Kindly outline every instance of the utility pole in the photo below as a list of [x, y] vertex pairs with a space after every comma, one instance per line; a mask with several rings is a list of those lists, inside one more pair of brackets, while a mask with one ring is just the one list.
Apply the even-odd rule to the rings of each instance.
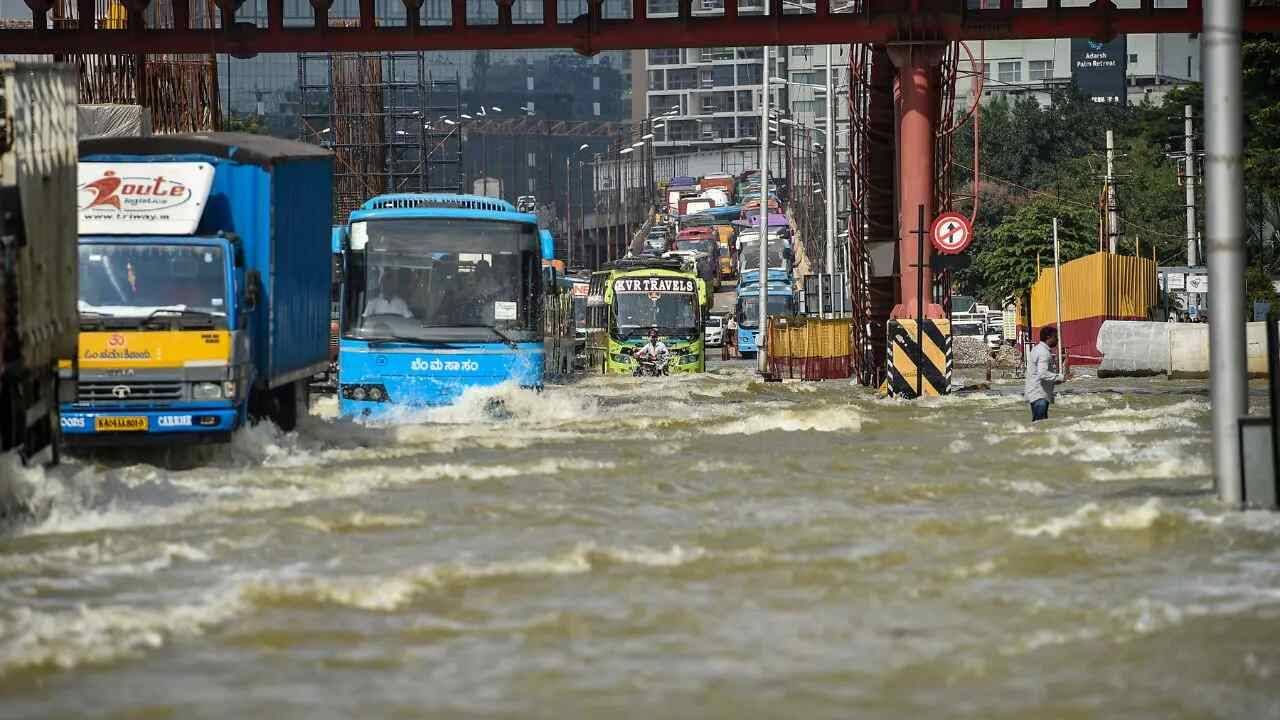
[[[1184, 182], [1186, 213], [1187, 265], [1195, 268], [1198, 264], [1198, 255], [1196, 223], [1196, 174], [1195, 151], [1192, 105], [1184, 105]], [[1188, 306], [1200, 306], [1198, 294], [1188, 293]]]
[[1197, 179], [1196, 174], [1195, 151], [1192, 106], [1188, 104], [1184, 106], [1184, 176], [1186, 213], [1187, 264], [1190, 268], [1198, 265], [1198, 256], [1196, 222], [1196, 187]]
[[1106, 130], [1106, 187], [1108, 252], [1116, 254], [1118, 244], [1118, 227], [1119, 223], [1117, 202], [1115, 192], [1114, 155], [1114, 138], [1112, 130]]

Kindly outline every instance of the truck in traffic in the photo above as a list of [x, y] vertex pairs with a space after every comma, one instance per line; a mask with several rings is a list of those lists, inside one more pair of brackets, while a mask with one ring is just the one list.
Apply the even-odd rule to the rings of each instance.
[[608, 374], [633, 374], [637, 366], [634, 353], [646, 343], [650, 330], [656, 328], [662, 341], [670, 352], [669, 374], [705, 372], [704, 309], [710, 306], [707, 285], [677, 259], [625, 258], [606, 265], [603, 269], [592, 274], [587, 302], [587, 371]]
[[311, 376], [328, 369], [333, 266], [331, 218], [332, 154], [317, 146], [250, 134], [213, 133], [209, 134], [84, 139], [80, 144], [79, 187], [79, 308], [78, 391], [75, 399], [62, 405], [63, 429], [70, 444], [114, 444], [221, 442], [250, 420], [269, 419], [288, 431], [306, 411]]
[[71, 66], [0, 62], [0, 453], [16, 451], [24, 462], [39, 459], [57, 460], [59, 428], [59, 397], [74, 393], [74, 362], [77, 330], [76, 297], [76, 161], [77, 79]]

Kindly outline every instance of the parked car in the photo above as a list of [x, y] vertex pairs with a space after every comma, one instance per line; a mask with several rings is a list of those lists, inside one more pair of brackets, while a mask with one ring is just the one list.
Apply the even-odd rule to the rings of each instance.
[[704, 339], [706, 347], [722, 347], [724, 340], [724, 320], [722, 316], [714, 315], [709, 315], [706, 319], [704, 329]]

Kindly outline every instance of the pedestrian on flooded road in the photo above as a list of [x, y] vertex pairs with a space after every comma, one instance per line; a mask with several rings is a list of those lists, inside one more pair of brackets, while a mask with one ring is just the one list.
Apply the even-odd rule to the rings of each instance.
[[1047, 326], [1040, 329], [1040, 341], [1031, 351], [1028, 358], [1024, 393], [1025, 400], [1030, 404], [1033, 422], [1048, 419], [1048, 410], [1054, 399], [1055, 385], [1066, 380], [1060, 372], [1054, 351], [1058, 344], [1058, 332], [1055, 327]]
[[735, 316], [731, 314], [726, 322], [723, 340], [725, 359], [733, 357], [737, 357], [737, 337], [738, 325], [736, 321]]

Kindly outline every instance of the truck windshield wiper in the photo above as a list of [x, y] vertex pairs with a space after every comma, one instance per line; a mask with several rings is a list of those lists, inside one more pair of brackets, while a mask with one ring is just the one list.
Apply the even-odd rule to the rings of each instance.
[[196, 317], [213, 319], [220, 316], [208, 311], [189, 309], [157, 308], [142, 319], [142, 322], [147, 322], [153, 319], [158, 315], [175, 315], [181, 317]]
[[482, 328], [488, 330], [500, 339], [505, 344], [513, 349], [518, 349], [518, 345], [514, 339], [506, 333], [493, 326], [481, 323], [464, 323], [460, 324], [437, 325], [427, 324], [421, 325], [424, 329], [453, 327], [466, 328]]

